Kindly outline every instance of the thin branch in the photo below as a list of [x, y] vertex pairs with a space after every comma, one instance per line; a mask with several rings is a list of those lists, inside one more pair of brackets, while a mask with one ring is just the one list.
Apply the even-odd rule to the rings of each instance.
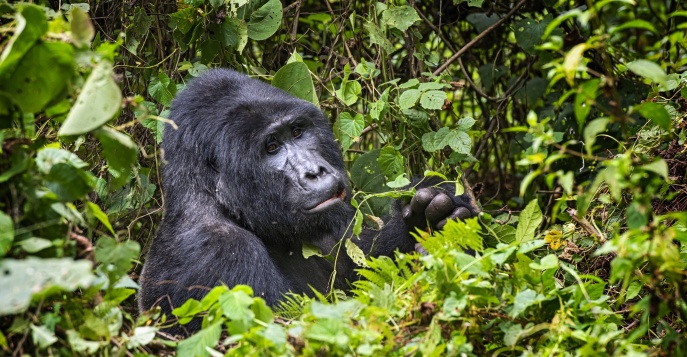
[[460, 57], [472, 47], [489, 33], [506, 21], [509, 18], [527, 1], [525, 0], [520, 0], [505, 16], [479, 34], [473, 39], [465, 45], [457, 52], [447, 60], [432, 73], [436, 76], [442, 72], [453, 62]]

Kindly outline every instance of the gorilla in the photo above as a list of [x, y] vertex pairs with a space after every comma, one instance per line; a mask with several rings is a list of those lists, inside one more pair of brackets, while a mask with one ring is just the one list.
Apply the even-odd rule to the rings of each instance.
[[[243, 284], [251, 286], [255, 294], [274, 307], [287, 292], [312, 294], [312, 288], [326, 294], [334, 277], [334, 288], [347, 290], [350, 281], [357, 279], [356, 266], [343, 249], [336, 260], [336, 276], [332, 277], [335, 262], [318, 256], [304, 257], [302, 252], [303, 243], [317, 247], [324, 253], [335, 253], [340, 242], [349, 238], [369, 256], [392, 256], [394, 251], [414, 252], [416, 240], [409, 234], [419, 228], [441, 228], [448, 219], [463, 219], [476, 215], [476, 209], [467, 196], [456, 196], [436, 185], [420, 188], [409, 202], [397, 201], [390, 216], [380, 230], [364, 229], [359, 237], [352, 237], [349, 226], [356, 212], [350, 203], [351, 191], [342, 156], [326, 117], [318, 107], [258, 80], [228, 69], [214, 69], [191, 81], [172, 103], [170, 117], [179, 129], [166, 128], [162, 145], [166, 162], [163, 171], [163, 184], [165, 216], [149, 249], [140, 278], [139, 309], [142, 313], [158, 305], [166, 315], [190, 298], [200, 299], [214, 286]], [[201, 325], [196, 321], [187, 330], [198, 329]]]

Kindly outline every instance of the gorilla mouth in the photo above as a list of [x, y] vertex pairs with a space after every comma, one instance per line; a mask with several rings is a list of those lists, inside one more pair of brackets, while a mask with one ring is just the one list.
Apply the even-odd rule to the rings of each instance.
[[330, 197], [318, 204], [314, 207], [306, 210], [309, 212], [317, 212], [325, 209], [340, 202], [343, 202], [346, 197], [346, 191], [343, 186], [339, 191]]

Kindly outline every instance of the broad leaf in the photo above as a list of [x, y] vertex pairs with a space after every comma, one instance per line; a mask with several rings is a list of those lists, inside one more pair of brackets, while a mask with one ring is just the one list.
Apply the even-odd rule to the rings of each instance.
[[119, 110], [122, 104], [122, 97], [120, 89], [115, 82], [113, 76], [112, 64], [106, 61], [102, 61], [96, 65], [83, 87], [74, 105], [70, 111], [64, 123], [57, 134], [63, 136], [81, 135], [93, 130], [107, 123]]

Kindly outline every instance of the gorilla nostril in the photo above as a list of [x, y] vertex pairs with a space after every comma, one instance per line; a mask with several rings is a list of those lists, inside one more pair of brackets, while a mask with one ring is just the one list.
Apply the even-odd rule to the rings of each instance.
[[320, 166], [316, 173], [315, 170], [309, 171], [305, 173], [305, 178], [311, 180], [316, 180], [322, 177], [328, 173], [328, 172], [325, 167]]

